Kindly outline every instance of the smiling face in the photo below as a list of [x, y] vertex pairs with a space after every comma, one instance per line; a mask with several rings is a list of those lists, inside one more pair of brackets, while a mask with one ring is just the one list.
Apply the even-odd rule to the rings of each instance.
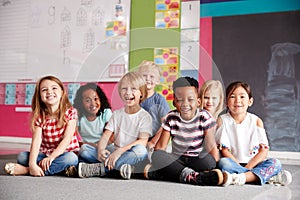
[[142, 94], [138, 87], [137, 87], [133, 85], [128, 81], [125, 79], [119, 84], [121, 84], [120, 89], [120, 96], [124, 103], [126, 107], [132, 107], [139, 106]]
[[158, 84], [159, 84], [159, 73], [154, 70], [147, 70], [145, 69], [139, 72], [142, 74], [142, 75], [145, 81], [146, 81], [147, 89], [148, 90], [154, 91], [155, 86]]
[[82, 103], [86, 113], [86, 115], [88, 118], [92, 118], [95, 119], [98, 112], [101, 106], [101, 102], [99, 97], [96, 91], [92, 89], [86, 89], [82, 94]]
[[245, 115], [247, 112], [248, 107], [252, 105], [253, 101], [253, 97], [249, 98], [249, 96], [246, 90], [241, 86], [240, 86], [233, 90], [232, 92], [227, 98], [227, 106], [230, 111], [231, 115], [236, 116], [241, 115]]
[[54, 81], [50, 81], [52, 80], [44, 79], [40, 84], [40, 94], [41, 100], [46, 106], [52, 110], [52, 112], [56, 111], [58, 109], [61, 98], [63, 93], [62, 88]]
[[205, 109], [213, 115], [215, 115], [216, 110], [218, 106], [220, 103], [220, 96], [218, 91], [210, 89], [207, 89], [204, 94], [203, 99], [203, 108]]
[[195, 87], [189, 86], [185, 86], [187, 87], [177, 87], [175, 91], [174, 105], [179, 112], [180, 112], [181, 117], [185, 120], [190, 120], [195, 116], [196, 112], [197, 109], [200, 104], [200, 100], [198, 97], [197, 89]]

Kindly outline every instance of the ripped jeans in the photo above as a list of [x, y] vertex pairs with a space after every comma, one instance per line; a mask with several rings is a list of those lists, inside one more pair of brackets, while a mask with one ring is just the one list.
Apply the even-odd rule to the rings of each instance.
[[219, 167], [222, 171], [226, 171], [232, 174], [233, 173], [238, 173], [236, 174], [245, 173], [249, 171], [250, 171], [256, 175], [260, 180], [260, 184], [262, 185], [266, 183], [271, 177], [276, 175], [282, 170], [282, 166], [280, 161], [277, 159], [270, 158], [266, 160], [263, 161], [256, 166], [252, 169], [250, 170], [237, 163], [230, 158], [228, 158], [224, 157], [219, 160], [218, 165], [218, 169]]

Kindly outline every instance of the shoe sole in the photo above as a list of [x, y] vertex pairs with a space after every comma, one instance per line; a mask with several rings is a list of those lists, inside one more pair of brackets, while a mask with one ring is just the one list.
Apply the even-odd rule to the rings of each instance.
[[230, 185], [232, 181], [233, 180], [228, 180], [231, 179], [232, 179], [231, 173], [230, 175], [229, 173], [225, 171], [224, 173], [223, 171], [223, 181], [222, 186], [226, 187]]
[[286, 180], [287, 181], [282, 181], [281, 185], [284, 186], [289, 185], [292, 181], [292, 176], [290, 172], [286, 170], [283, 170], [282, 173], [282, 180]]
[[83, 178], [85, 177], [83, 176], [82, 176], [81, 172], [82, 174], [81, 169], [81, 167], [83, 163], [79, 163], [78, 168], [78, 177]]
[[132, 170], [131, 166], [129, 164], [125, 164], [121, 166], [120, 171], [121, 176], [125, 179], [128, 180], [131, 178]]
[[151, 167], [151, 164], [147, 164], [144, 169], [144, 173], [143, 173], [145, 178], [149, 180], [149, 178], [148, 173]]
[[222, 185], [224, 180], [223, 175], [224, 174], [220, 171], [222, 170], [216, 169], [211, 170], [217, 172], [218, 178], [219, 181], [218, 181], [217, 185]]

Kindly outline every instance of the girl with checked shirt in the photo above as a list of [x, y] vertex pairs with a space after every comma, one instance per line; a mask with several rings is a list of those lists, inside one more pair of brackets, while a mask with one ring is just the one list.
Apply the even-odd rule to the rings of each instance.
[[30, 152], [22, 152], [18, 155], [17, 162], [19, 163], [7, 163], [5, 166], [5, 171], [11, 175], [22, 175], [29, 174], [33, 176], [40, 176], [60, 174], [71, 175], [75, 175], [78, 160], [77, 153], [79, 149], [79, 144], [76, 135], [76, 122], [78, 117], [76, 109], [72, 107], [71, 103], [69, 102], [67, 94], [61, 81], [57, 78], [53, 76], [45, 76], [37, 82], [32, 102], [32, 116], [31, 120], [32, 140]]

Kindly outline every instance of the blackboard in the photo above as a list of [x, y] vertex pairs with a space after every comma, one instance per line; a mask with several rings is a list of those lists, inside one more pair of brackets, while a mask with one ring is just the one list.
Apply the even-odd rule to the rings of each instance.
[[58, 76], [61, 80], [66, 82], [95, 81], [116, 81], [128, 68], [129, 35], [130, 13], [131, 0], [53, 0], [49, 1], [27, 0], [7, 0], [0, 3], [0, 61], [0, 82], [28, 82], [35, 81], [42, 76], [48, 74], [52, 74]]
[[[294, 11], [290, 12], [284, 12], [248, 15], [221, 17], [213, 17], [213, 59], [226, 87], [232, 81], [240, 80], [246, 82], [251, 86], [254, 98], [254, 104], [249, 110], [263, 119], [270, 143], [271, 150], [288, 151], [300, 151], [300, 97], [299, 93], [300, 89], [300, 54], [299, 50], [300, 44], [300, 28], [299, 24], [300, 16], [300, 11]], [[274, 60], [274, 55], [282, 54], [288, 54], [276, 60], [277, 64], [282, 66], [275, 70], [274, 65], [271, 67]], [[270, 74], [275, 72], [276, 76]]]

